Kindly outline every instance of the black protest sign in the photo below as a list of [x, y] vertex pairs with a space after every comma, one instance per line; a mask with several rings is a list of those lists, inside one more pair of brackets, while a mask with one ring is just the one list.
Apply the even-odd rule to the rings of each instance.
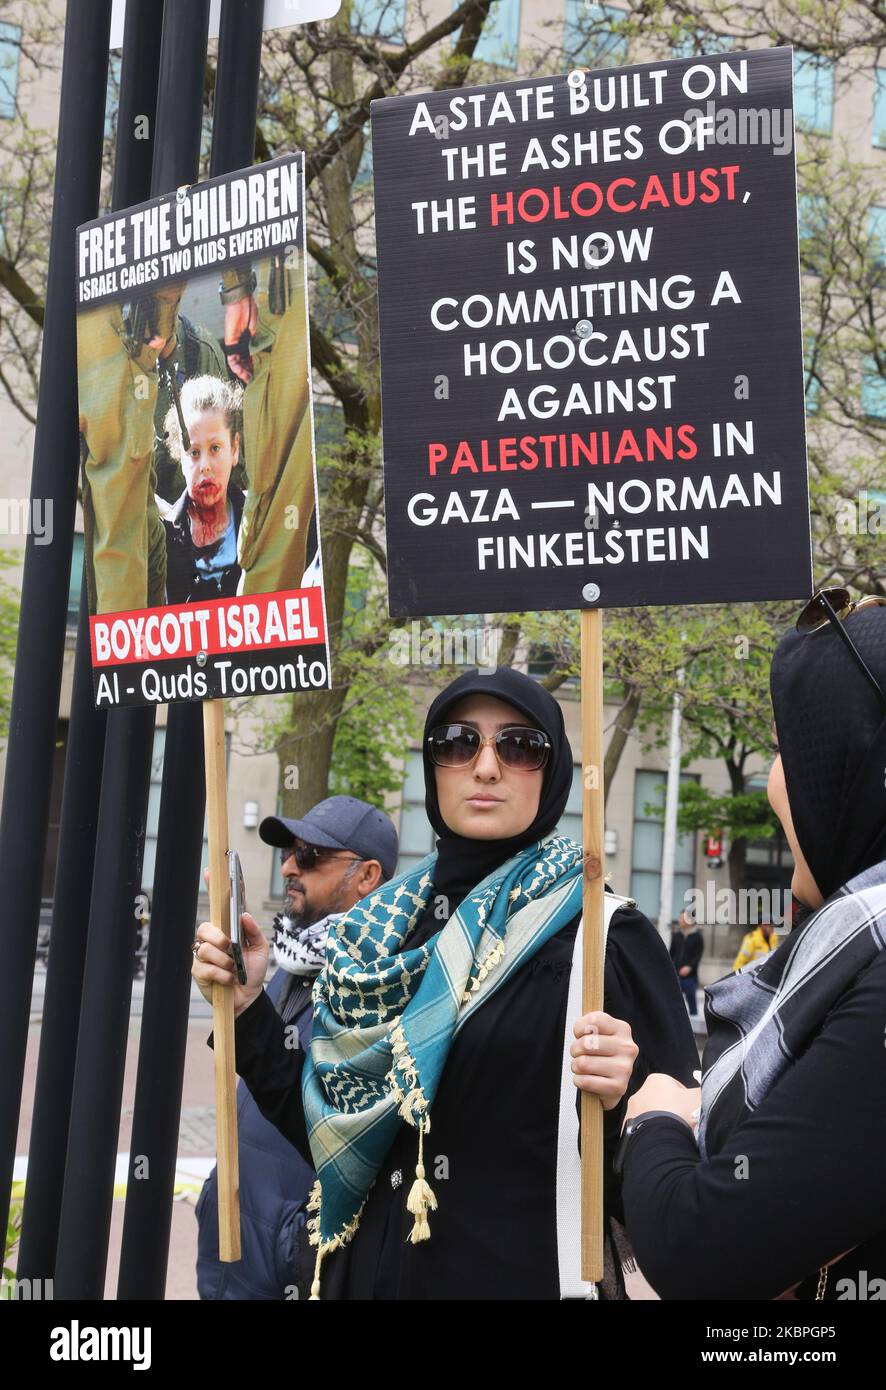
[[394, 616], [800, 597], [811, 589], [790, 49], [775, 49], [387, 99], [372, 105], [376, 204], [389, 600]]
[[310, 381], [305, 257], [303, 156], [297, 154], [156, 199], [78, 228], [76, 244], [78, 371], [83, 482], [84, 554], [96, 703], [101, 706], [176, 702], [329, 687], [330, 673], [320, 555]]

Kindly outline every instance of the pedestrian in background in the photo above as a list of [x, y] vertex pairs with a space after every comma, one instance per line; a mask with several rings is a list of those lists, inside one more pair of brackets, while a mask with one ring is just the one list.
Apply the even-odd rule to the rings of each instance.
[[778, 938], [771, 923], [765, 922], [746, 934], [742, 941], [740, 949], [734, 961], [733, 970], [737, 971], [759, 957], [766, 956], [778, 946]]
[[698, 969], [704, 950], [703, 933], [696, 927], [690, 912], [683, 910], [671, 934], [670, 955], [675, 967], [690, 1016], [696, 1016], [698, 1012], [697, 996], [698, 988]]
[[[325, 961], [327, 931], [339, 916], [394, 874], [399, 851], [398, 836], [386, 814], [355, 797], [340, 795], [320, 801], [300, 820], [266, 817], [258, 830], [263, 841], [280, 849], [286, 894], [281, 911], [274, 919], [275, 934], [272, 946], [277, 968], [265, 991], [281, 1019], [289, 1048], [306, 1051], [311, 1041], [313, 984]], [[204, 1185], [195, 1210], [199, 1227], [197, 1273], [198, 1291], [202, 1300], [274, 1301], [308, 1295], [313, 1258], [307, 1246], [306, 1205], [316, 1174], [297, 1150], [262, 1114], [242, 1080], [237, 1092], [240, 1191], [241, 1259], [233, 1264], [219, 1261], [217, 1173], [214, 1168]], [[299, 1271], [307, 1269], [307, 1282]]]

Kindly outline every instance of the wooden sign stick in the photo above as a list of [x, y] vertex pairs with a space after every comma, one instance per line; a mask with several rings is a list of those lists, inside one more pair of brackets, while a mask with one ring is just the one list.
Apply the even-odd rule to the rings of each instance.
[[[581, 635], [581, 701], [583, 885], [582, 908], [583, 953], [583, 1014], [603, 1009], [604, 946], [603, 927], [604, 864], [603, 769], [603, 682], [602, 611], [589, 609], [580, 611]], [[584, 1282], [599, 1283], [603, 1276], [603, 1107], [599, 1099], [585, 1090], [581, 1094], [581, 1277]]]
[[[215, 983], [212, 988], [216, 1116], [219, 1233], [219, 1257], [224, 1263], [240, 1260], [239, 1164], [238, 1159], [233, 990]], [[230, 888], [227, 856], [228, 834], [224, 724], [224, 700], [203, 701], [204, 739], [208, 829], [210, 920], [230, 937]]]

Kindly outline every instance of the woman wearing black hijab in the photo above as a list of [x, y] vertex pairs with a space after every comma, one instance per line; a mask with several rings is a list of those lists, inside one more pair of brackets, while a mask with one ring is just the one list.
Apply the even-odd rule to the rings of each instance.
[[664, 1299], [886, 1298], [886, 773], [886, 605], [848, 605], [842, 631], [819, 596], [806, 609], [807, 619], [783, 637], [772, 660], [771, 687], [779, 751], [769, 777], [769, 799], [784, 828], [794, 859], [793, 894], [809, 911], [777, 950], [706, 990], [709, 1041], [705, 1050], [697, 1144], [691, 1127], [700, 1099], [670, 1077], [653, 1075], [631, 1100], [617, 1165], [623, 1170], [626, 1223], [642, 1270]]
[[[436, 698], [427, 716], [424, 741], [427, 814], [439, 837], [436, 855], [360, 902], [338, 923], [316, 991], [311, 1057], [285, 1052], [275, 1011], [256, 998], [237, 1020], [237, 1066], [263, 1111], [318, 1168], [314, 1297], [356, 1299], [549, 1299], [575, 1290], [564, 1273], [563, 1168], [577, 1156], [576, 1088], [594, 1091], [607, 1107], [604, 1129], [608, 1160], [617, 1141], [625, 1094], [653, 1070], [669, 1069], [689, 1082], [696, 1059], [691, 1032], [667, 952], [649, 921], [624, 899], [611, 902], [602, 1014], [568, 1018], [577, 1028], [564, 1066], [567, 1004], [581, 901], [581, 853], [571, 840], [553, 834], [571, 787], [573, 763], [558, 704], [528, 676], [505, 669], [487, 674], [467, 672]], [[606, 1214], [619, 1216], [617, 1185], [606, 1180]], [[231, 979], [225, 956], [218, 952], [218, 978]], [[570, 1207], [571, 1232], [578, 1231], [578, 1205]], [[197, 936], [213, 940], [204, 923]]]

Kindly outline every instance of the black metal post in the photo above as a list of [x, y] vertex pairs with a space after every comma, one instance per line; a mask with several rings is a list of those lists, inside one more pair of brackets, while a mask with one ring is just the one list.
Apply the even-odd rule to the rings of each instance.
[[52, 762], [62, 671], [77, 481], [77, 403], [74, 253], [76, 226], [97, 215], [112, 0], [69, 0], [65, 34], [50, 252], [31, 494], [52, 507], [53, 543], [37, 545], [29, 534], [25, 552], [20, 628], [10, 722], [0, 835], [0, 947], [3, 965], [0, 976], [0, 1229], [4, 1229], [11, 1187], [26, 1051], [52, 774]]
[[[118, 1292], [118, 1299], [162, 1299], [165, 1290], [190, 998], [190, 945], [195, 927], [204, 816], [202, 705], [188, 704], [169, 708], [152, 910], [152, 931], [148, 955]], [[211, 170], [213, 176], [252, 164], [261, 55], [262, 7], [251, 0], [223, 0], [215, 92]], [[144, 1165], [136, 1162], [136, 1155], [147, 1156], [149, 1181], [143, 1180]]]
[[[95, 708], [85, 579], [83, 582], [77, 634], [52, 921], [22, 1228], [17, 1265], [18, 1278], [54, 1278], [56, 1251], [88, 929], [107, 713]], [[122, 58], [112, 200], [114, 209], [125, 208], [149, 196], [158, 79], [163, 0], [128, 0]], [[135, 120], [146, 116], [151, 139], [136, 139]]]
[[[103, 1298], [131, 994], [134, 936], [131, 927], [135, 897], [140, 889], [155, 712], [152, 708], [113, 710], [108, 717], [105, 762], [93, 882], [93, 906], [88, 945], [59, 1236], [54, 1290], [56, 1298]], [[199, 157], [203, 88], [210, 0], [166, 0], [163, 22], [151, 192], [158, 194], [194, 179]]]

